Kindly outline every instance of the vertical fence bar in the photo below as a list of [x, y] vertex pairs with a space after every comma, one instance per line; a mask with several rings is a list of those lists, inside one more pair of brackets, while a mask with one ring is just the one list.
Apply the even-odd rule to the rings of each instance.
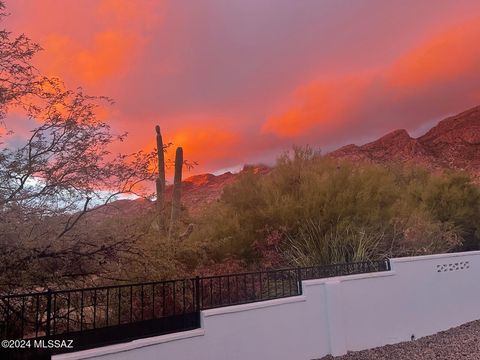
[[7, 298], [6, 301], [5, 309], [4, 313], [6, 314], [5, 317], [6, 322], [5, 325], [5, 339], [7, 339], [9, 338], [10, 320], [10, 298]]
[[144, 287], [142, 283], [141, 288], [141, 319], [143, 322], [144, 318]]
[[182, 306], [182, 311], [184, 315], [186, 312], [186, 281], [184, 278], [183, 283], [182, 295], [183, 299]]
[[176, 313], [176, 290], [175, 281], [172, 281], [173, 300], [173, 315], [177, 314]]
[[244, 282], [245, 292], [243, 301], [248, 303], [250, 298], [250, 295], [248, 287], [248, 274], [244, 275]]
[[166, 282], [162, 283], [162, 317], [165, 316], [166, 297], [165, 283]]
[[118, 295], [117, 293], [118, 301], [118, 325], [120, 325], [121, 321], [121, 289], [122, 288], [118, 287]]
[[214, 306], [213, 305], [213, 279], [211, 278], [209, 279], [210, 287], [210, 307]]
[[36, 303], [35, 320], [35, 336], [38, 337], [39, 325], [39, 294], [37, 294], [36, 299]]
[[153, 283], [152, 286], [152, 319], [155, 319], [155, 283]]
[[303, 291], [302, 282], [301, 268], [299, 266], [297, 269], [297, 281], [298, 289], [297, 293], [300, 295], [302, 295]]
[[291, 272], [289, 269], [288, 274], [288, 278], [289, 290], [289, 294], [290, 296], [294, 295], [292, 293], [292, 285]]
[[231, 302], [230, 287], [230, 276], [227, 276], [227, 298], [228, 304], [231, 304], [232, 300]]
[[83, 314], [84, 300], [84, 292], [82, 289], [81, 293], [81, 297], [80, 314], [80, 331], [83, 331], [83, 320], [84, 312]]
[[279, 273], [275, 271], [271, 274], [274, 274], [274, 281], [275, 287], [274, 285], [275, 294], [275, 298], [279, 297], [278, 296], [278, 277], [277, 274]]
[[133, 322], [133, 286], [130, 286], [130, 323]]
[[52, 314], [53, 320], [53, 335], [56, 335], [56, 328], [57, 310], [57, 293], [53, 293], [53, 310]]
[[252, 290], [252, 296], [250, 298], [251, 301], [255, 301], [256, 298], [255, 293], [255, 278], [254, 273], [251, 274]]
[[235, 275], [235, 280], [236, 296], [235, 303], [239, 303], [240, 301], [241, 296], [240, 295], [239, 280], [238, 275]]
[[256, 299], [261, 300], [262, 298], [262, 291], [261, 293], [262, 288], [261, 281], [262, 281], [261, 274], [263, 273], [259, 272], [258, 274], [259, 280], [259, 293], [258, 291], [259, 296], [257, 297], [256, 295]]
[[97, 291], [95, 288], [93, 298], [93, 327], [95, 330], [96, 326], [96, 319], [97, 301]]
[[260, 295], [260, 299], [263, 299], [263, 287], [262, 276], [263, 272], [260, 272], [259, 277], [260, 278], [259, 281], [260, 282], [259, 287]]
[[201, 293], [202, 289], [200, 285], [200, 278], [198, 275], [195, 279], [194, 287], [195, 291], [195, 311], [199, 312], [202, 308], [201, 299]]
[[219, 305], [223, 305], [222, 288], [222, 277], [220, 277], [222, 276], [218, 277], [218, 281], [219, 297]]
[[70, 327], [69, 329], [70, 323], [70, 312], [71, 298], [71, 294], [69, 291], [67, 294], [67, 320], [66, 331], [68, 334]]
[[107, 288], [106, 291], [106, 325], [108, 328], [109, 324], [109, 300], [110, 294], [109, 292], [110, 288]]
[[24, 329], [25, 325], [25, 296], [22, 296], [22, 300], [21, 315], [21, 334], [22, 338], [24, 337], [25, 333]]
[[269, 299], [270, 297], [270, 279], [269, 272], [266, 272], [266, 280], [267, 290], [267, 294], [266, 298]]
[[45, 333], [46, 337], [50, 337], [50, 328], [51, 316], [52, 296], [52, 291], [53, 290], [49, 289], [47, 291], [47, 296], [46, 315], [46, 322]]

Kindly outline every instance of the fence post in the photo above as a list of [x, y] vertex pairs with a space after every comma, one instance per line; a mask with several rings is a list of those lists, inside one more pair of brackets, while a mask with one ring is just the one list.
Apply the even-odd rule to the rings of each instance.
[[196, 276], [195, 281], [195, 294], [196, 298], [195, 300], [196, 306], [196, 310], [199, 312], [201, 309], [200, 298], [201, 300], [200, 293], [201, 289], [200, 284], [200, 277], [198, 276]]
[[301, 268], [299, 267], [297, 267], [297, 273], [298, 289], [298, 294], [301, 295], [302, 295], [303, 291], [302, 283]]
[[[5, 304], [4, 313], [4, 320], [5, 318], [4, 325], [2, 331], [2, 333], [4, 329], [5, 336], [4, 339], [8, 339], [10, 324], [10, 298], [6, 297], [8, 298], [2, 298], [2, 302]], [[24, 315], [22, 311], [22, 313], [22, 318]], [[24, 334], [22, 332], [22, 339]], [[1, 333], [0, 336], [3, 335]]]
[[50, 335], [50, 331], [51, 315], [52, 295], [52, 291], [53, 290], [49, 289], [47, 291], [47, 304], [46, 308], [47, 314], [46, 324], [45, 333], [46, 337], [49, 337]]

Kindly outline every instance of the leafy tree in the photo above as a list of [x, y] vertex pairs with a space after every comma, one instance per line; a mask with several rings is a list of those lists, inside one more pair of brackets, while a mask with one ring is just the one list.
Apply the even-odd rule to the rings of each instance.
[[[111, 145], [124, 140], [126, 134], [114, 135], [107, 122], [97, 117], [97, 108], [111, 102], [107, 98], [86, 95], [81, 88], [73, 91], [65, 88], [61, 80], [42, 76], [32, 64], [32, 58], [42, 48], [23, 34], [16, 37], [6, 30], [1, 30], [0, 35], [0, 122], [0, 279], [5, 291], [23, 285], [46, 286], [60, 279], [72, 279], [101, 274], [104, 269], [105, 259], [116, 259], [124, 252], [132, 252], [132, 244], [138, 236], [134, 234], [115, 231], [115, 238], [106, 233], [94, 239], [84, 230], [88, 226], [88, 214], [101, 208], [121, 194], [145, 194], [142, 182], [153, 179], [151, 168], [154, 153], [113, 154]], [[8, 115], [13, 111], [33, 125], [29, 133], [13, 133], [10, 126], [13, 119]], [[5, 17], [5, 4], [0, 2], [0, 20]]]

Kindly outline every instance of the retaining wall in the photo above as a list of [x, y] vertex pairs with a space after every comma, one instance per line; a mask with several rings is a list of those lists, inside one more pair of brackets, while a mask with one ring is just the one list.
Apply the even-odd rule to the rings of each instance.
[[179, 360], [195, 359], [200, 360], [303, 360], [319, 358], [328, 354], [341, 355], [350, 350], [360, 350], [404, 341], [436, 333], [467, 322], [480, 319], [480, 252], [461, 253], [391, 259], [391, 271], [337, 277], [325, 279], [302, 281], [304, 294], [300, 296], [202, 311], [200, 329], [179, 333], [148, 338], [110, 346], [55, 356], [55, 360], [65, 359], [148, 360], [152, 359]]

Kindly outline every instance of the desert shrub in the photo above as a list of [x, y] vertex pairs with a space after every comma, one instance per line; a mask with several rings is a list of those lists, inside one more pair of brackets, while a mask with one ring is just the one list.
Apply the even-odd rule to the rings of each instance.
[[426, 188], [422, 198], [425, 208], [438, 220], [442, 222], [449, 222], [460, 228], [462, 232], [463, 241], [459, 249], [466, 250], [472, 250], [479, 249], [480, 241], [480, 193], [479, 188], [472, 185], [470, 179], [464, 175], [451, 173], [447, 176], [439, 177], [433, 177]]
[[281, 250], [285, 258], [291, 266], [313, 266], [319, 264], [324, 264], [361, 261], [375, 257], [379, 251], [379, 246], [383, 238], [384, 234], [380, 232], [371, 232], [366, 229], [356, 228], [348, 224], [342, 224], [340, 223], [330, 227], [326, 232], [316, 220], [307, 220], [293, 233], [285, 233], [286, 238], [282, 246]]
[[479, 221], [480, 191], [466, 176], [455, 174], [434, 174], [424, 169], [409, 165], [381, 165], [351, 163], [318, 156], [308, 148], [297, 149], [280, 157], [276, 165], [268, 175], [245, 173], [237, 181], [226, 188], [220, 200], [205, 211], [199, 220], [199, 225], [189, 241], [202, 242], [206, 256], [219, 261], [228, 258], [237, 258], [251, 264], [261, 264], [265, 245], [273, 232], [281, 233], [281, 242], [275, 247], [286, 263], [311, 264], [364, 260], [381, 257], [446, 252], [455, 249], [478, 248], [480, 226]]

